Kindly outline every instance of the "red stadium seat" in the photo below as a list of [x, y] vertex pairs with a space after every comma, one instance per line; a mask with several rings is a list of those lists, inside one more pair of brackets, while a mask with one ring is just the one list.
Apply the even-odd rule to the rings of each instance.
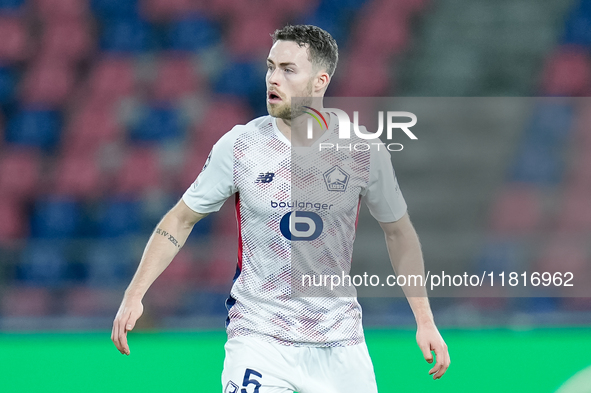
[[195, 93], [200, 87], [201, 82], [196, 71], [196, 65], [190, 57], [175, 57], [164, 57], [160, 59], [156, 78], [152, 86], [152, 95], [155, 100], [167, 101], [179, 99], [185, 96]]
[[63, 302], [64, 310], [67, 315], [80, 316], [91, 316], [112, 315], [113, 310], [117, 310], [121, 301], [121, 297], [120, 290], [116, 289], [95, 288], [83, 287], [75, 287], [68, 290]]
[[90, 92], [91, 97], [108, 102], [133, 95], [135, 84], [135, 73], [133, 60], [130, 58], [106, 57], [95, 63], [95, 67], [90, 76]]
[[250, 110], [244, 102], [233, 98], [219, 98], [213, 102], [207, 110], [202, 120], [195, 125], [194, 129], [192, 145], [194, 150], [199, 150], [208, 154], [213, 144], [217, 142], [221, 136], [232, 129], [235, 125], [244, 124], [251, 120], [251, 115]]
[[383, 13], [369, 18], [366, 17], [360, 20], [354, 31], [353, 36], [354, 48], [351, 53], [357, 53], [355, 47], [359, 51], [363, 51], [372, 58], [395, 54], [403, 50], [408, 46], [409, 40], [409, 36], [408, 19], [398, 13], [391, 15]]
[[21, 202], [16, 198], [4, 198], [0, 198], [0, 245], [7, 244], [11, 242], [22, 238], [28, 235], [27, 217], [25, 216], [24, 208]]
[[39, 152], [35, 150], [25, 149], [17, 150], [5, 150], [0, 158], [0, 195], [15, 197], [22, 200], [26, 200], [33, 196], [36, 188], [40, 179], [40, 166], [41, 162]]
[[269, 34], [279, 28], [283, 27], [273, 10], [269, 9], [261, 10], [257, 9], [255, 13], [251, 8], [244, 10], [240, 16], [230, 26], [230, 30], [226, 38], [226, 45], [232, 54], [239, 58], [255, 56], [258, 54], [267, 53], [271, 45], [272, 41]]
[[55, 180], [53, 192], [58, 195], [65, 195], [83, 199], [95, 199], [99, 197], [104, 189], [102, 181], [102, 177], [94, 156], [86, 154], [70, 156], [62, 156], [55, 170]]
[[571, 271], [577, 277], [588, 272], [589, 258], [587, 250], [587, 243], [584, 238], [570, 234], [566, 234], [556, 233], [542, 248], [541, 253], [534, 267], [534, 271], [554, 273]]
[[558, 229], [568, 231], [578, 231], [591, 230], [591, 192], [580, 188], [574, 188], [572, 189], [568, 189], [564, 196], [562, 201], [558, 219]]
[[18, 62], [26, 59], [30, 55], [31, 47], [30, 36], [26, 26], [25, 22], [17, 18], [0, 16], [0, 61], [6, 63]]
[[42, 104], [46, 106], [54, 108], [64, 105], [74, 84], [74, 70], [64, 62], [52, 61], [44, 61], [34, 64], [23, 80], [22, 95], [23, 101], [27, 103]]
[[230, 198], [232, 199], [227, 201], [216, 215], [216, 219], [213, 224], [214, 226], [214, 237], [223, 237], [228, 239], [237, 238], [237, 229], [236, 212], [235, 207], [234, 198]]
[[575, 134], [576, 146], [587, 153], [591, 148], [591, 134], [590, 130], [591, 120], [591, 98], [578, 98], [577, 101], [578, 107], [574, 130]]
[[44, 30], [41, 41], [40, 56], [45, 59], [57, 60], [78, 61], [87, 57], [94, 48], [95, 44], [92, 36], [89, 31], [89, 22], [86, 20], [70, 20], [66, 21], [58, 21], [47, 24]]
[[523, 233], [530, 232], [538, 228], [542, 220], [541, 203], [536, 188], [518, 185], [509, 185], [497, 197], [493, 204], [491, 215], [491, 229], [496, 232]]
[[378, 59], [368, 62], [366, 57], [357, 55], [350, 57], [348, 63], [344, 66], [345, 71], [339, 79], [339, 84], [337, 88], [337, 95], [348, 97], [373, 97], [386, 95], [390, 90], [391, 86], [389, 65], [387, 61]]
[[141, 3], [143, 13], [150, 21], [168, 21], [185, 15], [192, 12], [203, 11], [206, 7], [206, 2], [202, 1], [186, 0], [146, 0]]
[[128, 153], [122, 167], [120, 168], [117, 182], [116, 191], [121, 194], [136, 195], [152, 191], [157, 190], [161, 187], [160, 183], [161, 177], [158, 151], [153, 148], [147, 148], [137, 147], [131, 149]]
[[48, 289], [40, 287], [35, 287], [14, 286], [5, 289], [1, 301], [1, 313], [5, 316], [39, 316], [48, 315], [51, 309], [52, 301], [51, 293]]
[[557, 50], [547, 61], [545, 68], [542, 75], [542, 93], [546, 95], [555, 96], [587, 96], [591, 91], [591, 59], [586, 49], [574, 47], [562, 47]]
[[186, 152], [185, 157], [186, 155], [185, 163], [178, 179], [178, 189], [182, 191], [186, 190], [195, 180], [199, 174], [205, 163], [208, 156], [209, 152], [202, 148], [197, 149], [190, 149]]
[[62, 148], [66, 153], [71, 152], [85, 153], [90, 154], [95, 152], [97, 148], [106, 143], [111, 143], [116, 141], [123, 135], [123, 130], [115, 116], [115, 112], [111, 103], [98, 100], [89, 100], [81, 106], [67, 124]]
[[88, 15], [89, 11], [89, 1], [85, 0], [34, 0], [35, 5], [38, 16], [44, 20], [53, 22], [58, 21], [63, 21], [67, 20], [80, 19]]

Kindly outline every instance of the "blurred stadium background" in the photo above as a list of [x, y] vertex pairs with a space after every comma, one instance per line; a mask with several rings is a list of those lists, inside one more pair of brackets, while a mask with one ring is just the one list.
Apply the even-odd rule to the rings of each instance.
[[[427, 97], [547, 96], [586, 97], [591, 93], [591, 1], [587, 0], [294, 0], [0, 0], [0, 332], [0, 346], [20, 354], [22, 338], [13, 332], [107, 331], [149, 236], [159, 219], [180, 197], [199, 172], [213, 143], [233, 126], [266, 113], [264, 75], [271, 32], [287, 23], [311, 23], [330, 31], [340, 45], [341, 59], [328, 95], [351, 97], [388, 96]], [[577, 105], [550, 104], [540, 107], [520, 133], [487, 133], [485, 142], [466, 134], [448, 142], [449, 152], [440, 166], [429, 160], [439, 146], [425, 147], [393, 160], [428, 262], [486, 269], [508, 269], [515, 266], [532, 271], [551, 271], [559, 265], [582, 275], [591, 274], [591, 100], [579, 100]], [[235, 268], [236, 230], [233, 208], [227, 204], [220, 212], [200, 222], [171, 266], [156, 282], [144, 300], [146, 311], [137, 329], [222, 329], [226, 313], [224, 304]], [[590, 343], [591, 305], [590, 298], [532, 298], [476, 299], [432, 299], [440, 327], [482, 329], [508, 327], [523, 330], [542, 327], [580, 326], [576, 331], [557, 329], [548, 335], [579, 334], [573, 342]], [[367, 327], [412, 327], [412, 314], [402, 299], [362, 299]], [[586, 364], [579, 360], [546, 385], [523, 385], [518, 391], [554, 391], [564, 380]], [[356, 247], [367, 256], [362, 240], [380, 231], [364, 211]], [[481, 340], [496, 340], [492, 335], [473, 341], [481, 349]], [[224, 338], [214, 336], [220, 352]], [[462, 333], [449, 333], [461, 341]], [[208, 377], [217, 383], [217, 374]]]

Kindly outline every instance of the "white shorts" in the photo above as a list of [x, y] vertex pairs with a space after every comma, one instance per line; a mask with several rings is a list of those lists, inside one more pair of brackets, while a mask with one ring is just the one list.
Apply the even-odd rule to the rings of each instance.
[[230, 340], [224, 345], [226, 354], [222, 376], [223, 393], [287, 393], [291, 392], [306, 393], [377, 393], [377, 387], [372, 363], [365, 343], [351, 346], [323, 348], [282, 345], [251, 337], [238, 337]]

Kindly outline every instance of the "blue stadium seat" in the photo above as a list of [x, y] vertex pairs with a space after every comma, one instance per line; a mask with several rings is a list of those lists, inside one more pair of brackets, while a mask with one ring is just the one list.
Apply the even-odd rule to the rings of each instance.
[[107, 21], [103, 28], [101, 40], [101, 48], [107, 52], [128, 53], [128, 52], [135, 53], [146, 51], [155, 47], [155, 36], [149, 24], [141, 19], [135, 18], [118, 18]]
[[130, 281], [135, 267], [139, 261], [132, 260], [131, 249], [127, 242], [98, 241], [88, 248], [85, 257], [85, 261], [87, 273], [87, 284], [93, 287], [99, 287], [104, 288], [121, 286]]
[[100, 208], [98, 223], [100, 237], [111, 238], [134, 234], [138, 233], [141, 228], [141, 212], [140, 205], [138, 201], [127, 199], [113, 198], [104, 202]]
[[265, 67], [260, 64], [260, 62], [255, 63], [240, 61], [230, 63], [222, 72], [215, 84], [215, 92], [222, 94], [234, 95], [242, 98], [249, 97], [253, 91], [262, 89], [263, 92], [259, 99], [264, 102], [265, 81], [264, 76], [265, 72]]
[[103, 18], [124, 17], [128, 17], [137, 15], [138, 11], [138, 0], [91, 0], [91, 8], [97, 16]]
[[13, 11], [17, 10], [21, 7], [22, 7], [25, 2], [24, 0], [0, 0], [0, 11]]
[[29, 243], [22, 253], [20, 263], [17, 267], [17, 277], [19, 281], [28, 285], [35, 286], [40, 286], [52, 288], [58, 287], [64, 284], [67, 278], [67, 261], [63, 245], [54, 241], [49, 242], [45, 241], [35, 241]]
[[536, 106], [528, 127], [525, 134], [525, 140], [531, 143], [535, 143], [558, 147], [557, 144], [563, 145], [573, 128], [574, 112], [572, 101], [562, 100], [557, 102], [554, 100], [543, 100]]
[[153, 107], [146, 108], [143, 112], [137, 125], [131, 128], [129, 135], [132, 141], [148, 141], [146, 142], [172, 140], [177, 139], [183, 135], [184, 127], [178, 110], [170, 107]]
[[61, 120], [57, 111], [40, 109], [26, 108], [16, 113], [9, 119], [5, 137], [7, 142], [22, 145], [39, 147], [45, 149], [50, 149], [54, 147], [59, 140], [61, 128]]
[[63, 198], [47, 198], [36, 201], [32, 217], [31, 230], [32, 236], [39, 238], [53, 238], [58, 239], [76, 237], [81, 221], [81, 214], [79, 204], [71, 199]]
[[180, 51], [189, 51], [193, 52], [202, 50], [214, 45], [220, 41], [220, 33], [219, 28], [216, 23], [204, 17], [197, 15], [189, 16], [180, 20], [172, 22], [168, 28], [167, 33], [167, 48]]
[[480, 273], [486, 271], [487, 274], [492, 271], [500, 273], [503, 271], [509, 272], [523, 270], [527, 258], [525, 245], [517, 240], [506, 238], [493, 238], [487, 240], [483, 246], [481, 251], [477, 259], [476, 267], [476, 271]]
[[583, 6], [582, 8], [575, 9], [568, 18], [565, 27], [564, 36], [562, 40], [564, 44], [570, 44], [579, 45], [587, 47], [591, 47], [591, 13], [584, 12]]
[[10, 102], [14, 97], [14, 92], [16, 84], [16, 78], [14, 72], [10, 68], [6, 67], [0, 67], [0, 104], [4, 104]]
[[202, 241], [208, 238], [212, 234], [213, 226], [213, 222], [216, 220], [215, 215], [208, 215], [197, 223], [193, 228], [192, 232], [189, 236], [190, 239], [198, 241]]
[[511, 181], [529, 183], [543, 185], [556, 185], [562, 178], [564, 170], [564, 162], [561, 156], [562, 151], [561, 146], [548, 145], [530, 142], [531, 143], [523, 143], [517, 154], [516, 162], [513, 168], [510, 179]]

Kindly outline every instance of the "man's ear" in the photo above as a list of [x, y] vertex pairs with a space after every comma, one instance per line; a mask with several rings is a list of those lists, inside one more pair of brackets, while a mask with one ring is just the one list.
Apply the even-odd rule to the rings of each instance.
[[324, 71], [320, 71], [316, 77], [314, 87], [314, 91], [318, 92], [326, 90], [327, 87], [330, 82], [331, 78], [328, 73]]

